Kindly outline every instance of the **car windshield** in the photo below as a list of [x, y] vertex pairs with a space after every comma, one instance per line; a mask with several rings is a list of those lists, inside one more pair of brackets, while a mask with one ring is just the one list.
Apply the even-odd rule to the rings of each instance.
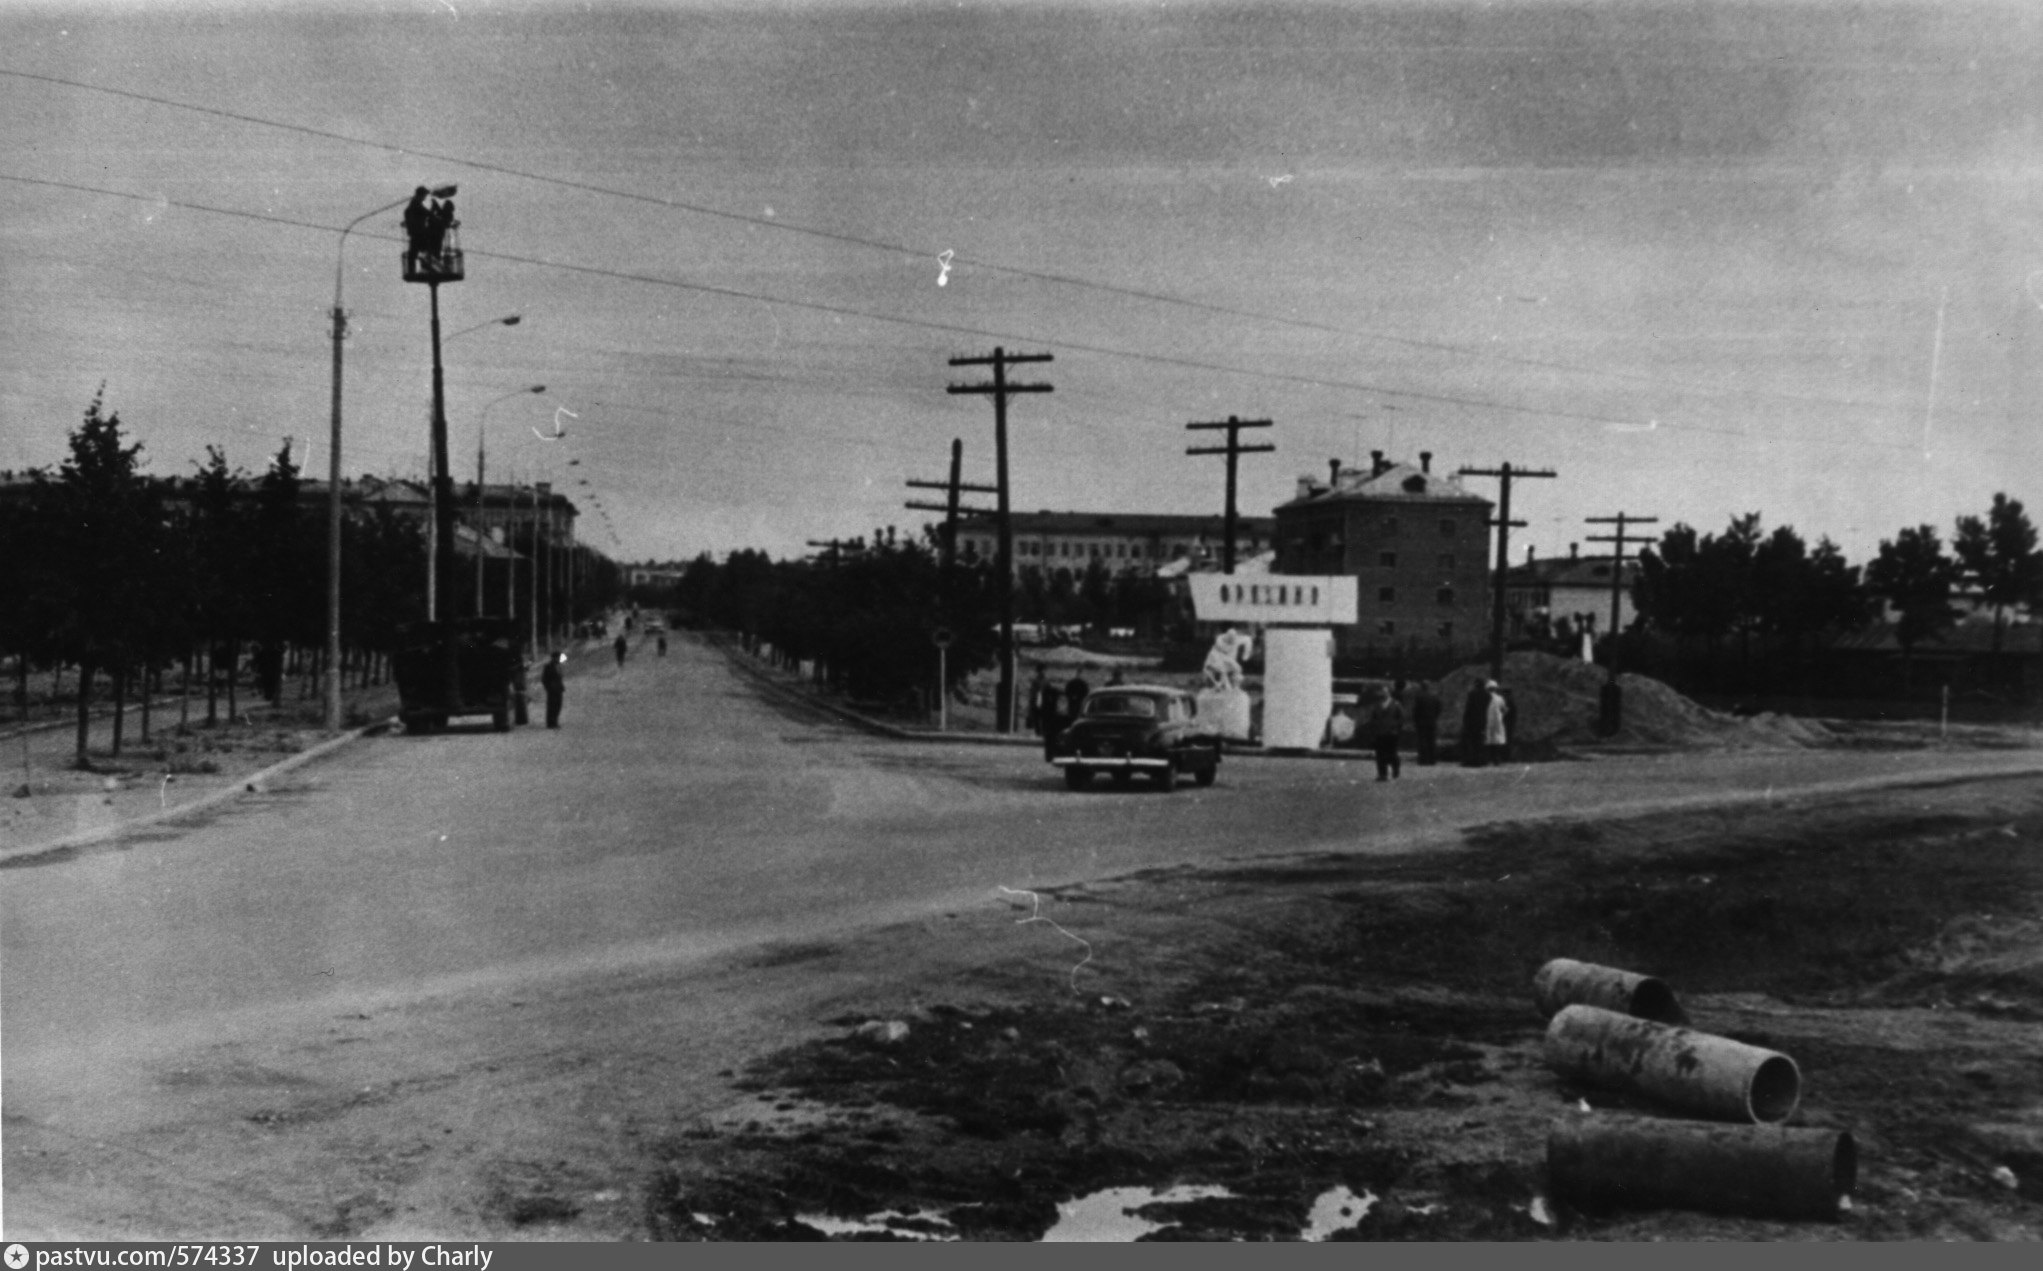
[[1085, 700], [1084, 713], [1089, 716], [1100, 715], [1112, 715], [1145, 718], [1159, 717], [1161, 704], [1157, 698], [1151, 695], [1115, 692], [1097, 692]]

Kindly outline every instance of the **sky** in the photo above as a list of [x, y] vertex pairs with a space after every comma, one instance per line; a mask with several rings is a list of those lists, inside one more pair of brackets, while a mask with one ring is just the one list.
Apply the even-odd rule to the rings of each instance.
[[796, 556], [811, 542], [922, 524], [906, 480], [943, 480], [956, 437], [968, 483], [994, 479], [994, 422], [989, 399], [944, 391], [988, 375], [947, 361], [1005, 350], [1052, 355], [1011, 375], [1055, 390], [1014, 398], [1008, 417], [1015, 508], [1218, 514], [1225, 469], [1188, 422], [1269, 418], [1240, 467], [1241, 511], [1264, 516], [1335, 459], [1553, 469], [1513, 489], [1514, 553], [1562, 554], [1618, 512], [1715, 530], [1748, 511], [1864, 559], [1902, 527], [1982, 514], [2001, 490], [2043, 511], [2032, 404], [2043, 387], [2043, 9], [2028, 3], [1178, 3], [486, 3], [458, 0], [273, 5], [0, 1], [0, 469], [54, 464], [99, 386], [158, 475], [188, 474], [212, 445], [255, 471], [288, 439], [310, 476], [327, 473], [336, 269], [350, 323], [342, 379], [345, 473], [423, 474], [431, 399], [428, 289], [401, 281], [399, 209], [415, 185], [455, 183], [468, 279], [440, 290], [453, 475], [472, 479], [480, 432], [491, 479], [551, 480], [583, 509], [582, 537], [625, 561], [754, 548]]

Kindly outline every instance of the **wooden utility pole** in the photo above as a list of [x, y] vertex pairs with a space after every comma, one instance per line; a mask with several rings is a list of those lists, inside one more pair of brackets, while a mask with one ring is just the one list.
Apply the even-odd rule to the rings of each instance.
[[1511, 520], [1510, 514], [1512, 481], [1519, 478], [1553, 478], [1558, 475], [1551, 469], [1517, 469], [1507, 462], [1495, 469], [1461, 468], [1458, 476], [1491, 476], [1500, 478], [1500, 499], [1497, 516], [1491, 523], [1498, 529], [1496, 570], [1494, 584], [1490, 673], [1492, 679], [1501, 678], [1504, 649], [1506, 581], [1509, 564], [1509, 530], [1513, 527], [1525, 527], [1525, 522]]
[[1609, 675], [1614, 680], [1618, 672], [1618, 644], [1623, 586], [1622, 568], [1627, 542], [1650, 543], [1648, 536], [1627, 535], [1626, 526], [1658, 524], [1658, 517], [1642, 517], [1621, 512], [1613, 516], [1584, 518], [1588, 524], [1615, 524], [1615, 534], [1589, 536], [1591, 542], [1613, 543], [1610, 635], [1611, 639], [1608, 663]]
[[1019, 393], [1046, 393], [1054, 390], [1047, 384], [1008, 384], [1005, 373], [1009, 365], [1053, 361], [1051, 354], [1009, 354], [997, 345], [990, 357], [949, 359], [950, 366], [991, 365], [993, 377], [990, 384], [950, 385], [946, 391], [951, 394], [982, 394], [991, 396], [995, 407], [998, 544], [996, 564], [1002, 606], [1001, 653], [996, 729], [1003, 734], [1012, 730], [1014, 713], [1014, 624], [1015, 618], [1013, 544], [1006, 418], [1008, 396]]
[[1242, 428], [1265, 428], [1273, 426], [1273, 420], [1246, 420], [1230, 415], [1226, 421], [1187, 423], [1187, 430], [1226, 429], [1228, 438], [1224, 446], [1187, 448], [1187, 455], [1226, 455], [1226, 469], [1223, 562], [1223, 572], [1231, 575], [1235, 570], [1237, 534], [1237, 461], [1240, 454], [1273, 452], [1275, 448], [1272, 444], [1242, 445], [1238, 439]]
[[903, 505], [909, 509], [945, 512], [941, 541], [941, 563], [944, 574], [948, 576], [955, 560], [957, 523], [961, 515], [993, 515], [992, 510], [960, 507], [960, 495], [963, 491], [998, 493], [998, 487], [964, 483], [961, 478], [962, 439], [954, 439], [951, 446], [950, 474], [947, 483], [908, 479], [906, 485], [910, 488], [947, 490], [947, 501], [943, 505], [910, 500]]

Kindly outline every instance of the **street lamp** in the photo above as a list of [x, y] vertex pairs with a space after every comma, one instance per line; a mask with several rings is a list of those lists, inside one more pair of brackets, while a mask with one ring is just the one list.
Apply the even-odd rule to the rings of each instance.
[[[348, 234], [362, 221], [404, 205], [410, 196], [393, 201], [356, 217], [341, 230], [337, 249], [335, 294], [332, 310], [332, 374], [328, 518], [327, 638], [325, 676], [325, 727], [337, 731], [341, 723], [340, 659], [341, 655], [340, 617], [341, 531], [342, 346], [346, 333], [346, 318], [342, 303], [345, 242]], [[431, 192], [438, 198], [452, 197], [457, 187], [448, 184]]]
[[450, 343], [463, 336], [495, 325], [516, 326], [520, 324], [523, 316], [515, 314], [486, 321], [464, 329], [446, 337], [441, 343]]
[[[486, 506], [485, 483], [485, 436], [487, 413], [491, 407], [512, 398], [528, 394], [543, 394], [546, 390], [545, 385], [534, 385], [498, 396], [483, 406], [479, 415], [477, 481], [476, 502], [477, 506], [476, 617], [485, 616], [484, 582], [484, 557], [482, 547], [482, 529], [483, 513]], [[516, 318], [512, 318], [504, 321], [515, 323]], [[514, 616], [507, 610], [507, 617]]]

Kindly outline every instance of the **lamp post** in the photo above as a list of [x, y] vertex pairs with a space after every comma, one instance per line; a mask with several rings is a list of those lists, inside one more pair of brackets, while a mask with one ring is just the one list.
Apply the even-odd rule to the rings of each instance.
[[507, 326], [518, 326], [522, 320], [522, 315], [515, 314], [493, 319], [465, 328], [446, 337], [442, 343], [450, 343], [457, 339], [488, 327], [500, 325]]
[[[482, 520], [486, 504], [485, 481], [485, 436], [487, 413], [491, 407], [512, 398], [528, 394], [543, 394], [546, 390], [545, 385], [532, 385], [500, 396], [485, 404], [480, 412], [478, 428], [478, 454], [476, 503], [477, 507], [476, 604], [476, 617], [485, 616], [485, 573], [482, 546]], [[507, 610], [507, 617], [514, 616]]]
[[[340, 231], [337, 250], [335, 294], [332, 310], [332, 373], [328, 513], [327, 630], [325, 678], [325, 728], [336, 730], [341, 724], [340, 639], [342, 377], [342, 346], [346, 333], [346, 318], [342, 303], [345, 242], [348, 234], [362, 221], [404, 205], [409, 198], [401, 198], [356, 217]], [[449, 185], [434, 191], [436, 197], [451, 197], [456, 187]]]

